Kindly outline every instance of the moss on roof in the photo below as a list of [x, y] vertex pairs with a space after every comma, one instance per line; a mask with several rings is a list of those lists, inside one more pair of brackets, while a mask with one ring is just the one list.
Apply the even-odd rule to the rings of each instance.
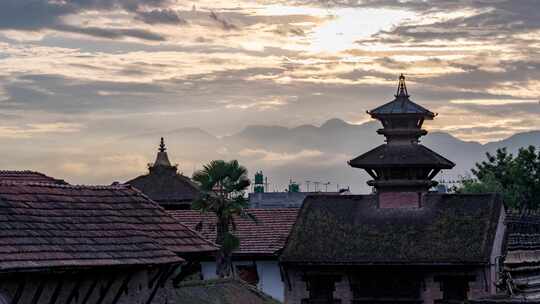
[[340, 196], [313, 196], [306, 198], [297, 222], [293, 228], [281, 258], [282, 262], [313, 264], [436, 264], [451, 264], [488, 263], [491, 249], [502, 205], [499, 197], [491, 194], [481, 195], [451, 195], [427, 194], [421, 208], [409, 208], [383, 209], [377, 208], [376, 196], [370, 195]]

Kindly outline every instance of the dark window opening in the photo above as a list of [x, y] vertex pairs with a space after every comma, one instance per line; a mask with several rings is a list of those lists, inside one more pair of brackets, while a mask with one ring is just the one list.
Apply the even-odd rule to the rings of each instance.
[[333, 298], [335, 287], [335, 283], [338, 279], [332, 276], [312, 276], [306, 279], [307, 287], [309, 294], [309, 298], [302, 300], [302, 304], [341, 304], [341, 300]]
[[442, 277], [436, 277], [435, 280], [440, 282], [440, 289], [444, 295], [442, 299], [435, 300], [435, 304], [452, 303], [463, 303], [468, 298], [469, 284], [470, 281], [474, 281], [474, 276], [446, 276]]
[[385, 272], [367, 273], [351, 278], [351, 285], [353, 293], [353, 304], [382, 303], [386, 304], [399, 302], [400, 303], [422, 303], [420, 295], [421, 285], [422, 279], [414, 274], [396, 273], [383, 273]]
[[259, 278], [256, 264], [252, 264], [254, 265], [237, 265], [236, 268], [236, 272], [239, 278], [249, 284], [256, 286], [259, 282]]

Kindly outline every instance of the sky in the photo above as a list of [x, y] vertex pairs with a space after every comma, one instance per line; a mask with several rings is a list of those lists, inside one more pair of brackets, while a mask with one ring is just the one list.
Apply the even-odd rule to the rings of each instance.
[[[0, 5], [0, 164], [3, 169], [36, 169], [79, 183], [109, 183], [113, 180], [124, 180], [146, 171], [146, 163], [151, 162], [161, 134], [174, 134], [174, 130], [198, 128], [219, 137], [235, 134], [249, 125], [269, 125], [293, 127], [305, 124], [319, 125], [332, 118], [338, 118], [358, 125], [370, 121], [365, 111], [392, 99], [400, 72], [406, 74], [410, 98], [440, 115], [426, 126], [431, 130], [447, 132], [459, 139], [484, 143], [505, 138], [515, 133], [540, 129], [540, 23], [537, 0], [477, 0], [461, 1], [439, 0], [230, 0], [226, 1], [140, 0], [1, 0]], [[175, 158], [188, 174], [213, 156], [242, 157], [220, 151], [201, 151], [178, 136], [171, 135], [168, 140], [175, 150]], [[258, 168], [267, 165], [261, 157]], [[281, 151], [265, 151], [279, 155]]]

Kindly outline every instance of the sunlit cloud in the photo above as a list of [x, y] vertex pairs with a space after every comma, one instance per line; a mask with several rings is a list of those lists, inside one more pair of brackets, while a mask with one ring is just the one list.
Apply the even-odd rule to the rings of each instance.
[[75, 133], [80, 132], [83, 125], [75, 123], [55, 122], [57, 123], [32, 123], [22, 126], [0, 126], [0, 137], [7, 138], [30, 138], [37, 135], [41, 135], [57, 133]]
[[498, 105], [519, 104], [523, 103], [525, 104], [529, 103], [530, 104], [539, 104], [540, 106], [540, 100], [522, 99], [456, 99], [454, 100], [450, 100], [450, 103], [455, 104], [472, 104], [488, 106], [493, 105]]

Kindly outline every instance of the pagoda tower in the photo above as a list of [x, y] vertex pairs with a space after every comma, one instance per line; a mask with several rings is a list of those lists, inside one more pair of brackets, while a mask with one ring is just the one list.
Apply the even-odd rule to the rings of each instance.
[[410, 201], [421, 203], [421, 195], [438, 183], [432, 180], [441, 170], [454, 168], [455, 164], [437, 153], [420, 144], [419, 138], [428, 132], [421, 128], [425, 120], [432, 120], [436, 114], [410, 100], [405, 81], [405, 76], [401, 74], [394, 100], [367, 112], [373, 118], [379, 120], [383, 127], [376, 132], [386, 137], [386, 143], [375, 148], [370, 151], [355, 158], [348, 163], [352, 167], [364, 169], [373, 179], [368, 181], [368, 185], [373, 186], [381, 199], [381, 195], [394, 198], [397, 196], [389, 194], [399, 193], [406, 194]]

